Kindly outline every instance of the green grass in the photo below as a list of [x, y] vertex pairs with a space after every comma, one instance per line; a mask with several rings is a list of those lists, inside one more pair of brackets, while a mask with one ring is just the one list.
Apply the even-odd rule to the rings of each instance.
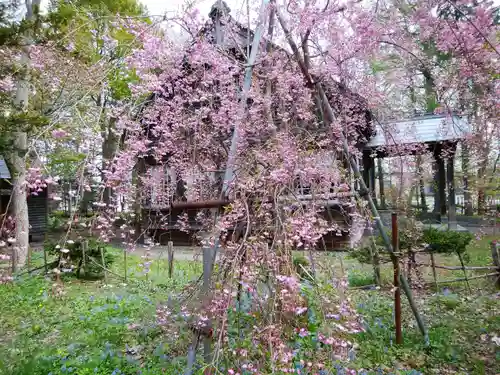
[[[39, 276], [21, 276], [12, 284], [0, 285], [2, 310], [0, 314], [0, 374], [11, 375], [114, 374], [159, 374], [176, 375], [182, 373], [185, 349], [178, 352], [166, 344], [169, 340], [155, 323], [155, 312], [157, 304], [164, 302], [190, 281], [197, 280], [201, 274], [201, 263], [176, 260], [173, 279], [167, 277], [167, 259], [154, 260], [149, 274], [145, 276], [140, 265], [144, 260], [137, 256], [128, 256], [126, 269], [124, 263], [123, 252], [111, 249], [116, 257], [107, 281], [84, 281], [66, 277], [64, 281], [64, 296], [57, 298], [53, 296], [53, 281]], [[394, 344], [393, 301], [389, 290], [353, 290], [348, 293], [365, 321], [366, 331], [355, 338], [359, 347], [349, 366], [358, 369], [385, 369], [386, 374], [418, 374], [410, 371], [395, 372], [397, 368], [413, 368], [423, 374], [448, 374], [495, 375], [500, 373], [500, 352], [492, 339], [500, 334], [500, 300], [494, 294], [492, 281], [477, 282], [471, 296], [467, 293], [463, 283], [458, 283], [435, 294], [415, 290], [419, 309], [428, 326], [431, 346], [425, 347], [404, 296], [403, 305], [404, 346], [398, 347]], [[330, 267], [335, 276], [346, 275], [352, 287], [373, 284], [372, 267], [347, 258], [342, 253], [322, 257], [318, 265], [321, 269]], [[471, 265], [489, 264], [491, 260], [489, 242], [493, 238], [485, 238], [472, 244], [469, 249]], [[385, 284], [390, 285], [392, 274], [391, 265], [382, 268], [382, 277]], [[440, 256], [437, 264], [459, 265], [458, 258]], [[440, 270], [440, 278], [461, 277], [463, 272]], [[33, 255], [33, 265], [43, 265], [43, 254]], [[128, 278], [126, 284], [123, 277], [125, 270]], [[375, 370], [364, 374], [381, 374]], [[431, 280], [432, 276], [426, 273], [425, 278]]]
[[[441, 284], [439, 292], [434, 294], [418, 291], [414, 292], [420, 312], [424, 318], [429, 331], [430, 347], [425, 346], [405, 297], [403, 296], [403, 310], [404, 344], [401, 348], [395, 345], [393, 315], [393, 298], [390, 292], [352, 290], [351, 297], [357, 302], [358, 311], [365, 317], [367, 331], [359, 336], [360, 351], [356, 362], [359, 367], [370, 368], [404, 366], [416, 369], [425, 374], [453, 374], [496, 375], [500, 373], [500, 350], [492, 339], [500, 334], [500, 302], [491, 279], [472, 280], [473, 294], [468, 293], [464, 283]], [[488, 236], [474, 242], [468, 247], [469, 265], [491, 265], [490, 243], [494, 237]], [[349, 276], [356, 275], [357, 280], [363, 279], [363, 271], [369, 277], [372, 273], [371, 266], [357, 264], [348, 260], [345, 266]], [[446, 265], [460, 265], [457, 256], [437, 256], [437, 264]], [[463, 271], [439, 270], [439, 278], [443, 280], [463, 276]], [[392, 267], [388, 265], [382, 268], [382, 278], [389, 285], [392, 275]], [[432, 273], [430, 269], [424, 273], [425, 280], [432, 280]], [[469, 275], [480, 273], [469, 271]]]
[[[142, 260], [136, 256], [128, 256], [129, 285], [125, 285], [122, 279], [110, 274], [107, 285], [102, 282], [86, 282], [71, 278], [64, 280], [64, 295], [59, 298], [53, 297], [53, 282], [40, 276], [34, 277], [24, 276], [12, 284], [0, 285], [2, 308], [0, 316], [0, 374], [24, 375], [71, 374], [111, 374], [118, 368], [122, 374], [136, 374], [139, 369], [144, 374], [165, 374], [162, 369], [173, 368], [162, 344], [161, 332], [155, 324], [155, 314], [156, 304], [167, 300], [169, 293], [175, 293], [183, 285], [200, 274], [200, 265], [192, 262], [177, 261], [173, 279], [169, 279], [162, 263], [154, 268], [146, 280], [139, 265]], [[123, 263], [120, 255], [112, 269], [114, 273], [123, 274]], [[126, 348], [132, 348], [127, 355]]]
[[425, 347], [422, 337], [417, 329], [411, 312], [404, 299], [403, 308], [403, 328], [404, 344], [400, 347], [394, 343], [393, 300], [389, 294], [372, 291], [370, 292], [356, 292], [353, 297], [358, 305], [358, 311], [365, 317], [367, 331], [358, 337], [359, 353], [356, 363], [358, 367], [368, 368], [401, 367], [409, 367], [420, 371], [424, 374], [455, 374], [494, 375], [500, 373], [500, 355], [497, 345], [491, 340], [500, 334], [500, 304], [496, 296], [491, 295], [468, 297], [454, 294], [430, 296], [425, 299], [419, 298], [420, 312], [423, 316], [429, 331], [430, 347]]

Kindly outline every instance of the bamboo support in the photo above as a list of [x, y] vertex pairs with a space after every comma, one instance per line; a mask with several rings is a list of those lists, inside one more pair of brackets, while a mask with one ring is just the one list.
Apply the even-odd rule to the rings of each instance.
[[[396, 340], [396, 344], [401, 345], [403, 344], [402, 327], [401, 317], [402, 313], [401, 304], [400, 274], [399, 257], [398, 259], [397, 255], [394, 260], [394, 302], [395, 320]], [[392, 213], [392, 249], [397, 253], [399, 249], [399, 239], [398, 220], [397, 213]]]
[[443, 266], [434, 264], [433, 266], [432, 261], [433, 255], [431, 252], [431, 264], [418, 263], [416, 264], [417, 266], [426, 267], [433, 267], [437, 269], [454, 270], [464, 270], [462, 269], [469, 270], [493, 270], [499, 268], [495, 266], [464, 266], [466, 267], [458, 266]]
[[449, 280], [443, 280], [439, 282], [442, 284], [457, 282], [469, 281], [471, 280], [484, 278], [488, 277], [497, 276], [500, 278], [500, 272], [495, 272], [491, 273], [480, 275], [464, 278], [460, 278]]
[[437, 276], [435, 260], [433, 251], [430, 254], [432, 269], [433, 277], [435, 285], [436, 291], [436, 293], [439, 289], [438, 279]]
[[464, 261], [461, 253], [458, 253], [458, 255], [461, 265], [462, 270], [464, 274], [464, 278], [470, 295], [471, 291], [471, 290], [469, 282], [467, 276], [467, 270], [466, 272]]
[[[378, 210], [361, 175], [357, 160], [352, 154], [345, 135], [341, 131], [340, 135], [342, 140], [344, 154], [348, 157], [350, 165], [354, 173], [355, 177], [359, 182], [361, 190], [361, 194], [367, 200], [368, 204], [384, 242], [386, 250], [390, 254], [392, 259], [396, 257], [389, 238], [385, 230], [385, 227], [379, 215]], [[313, 79], [303, 60], [297, 45], [293, 39], [281, 14], [276, 10], [276, 15], [283, 30], [285, 35], [307, 83], [310, 87], [316, 89], [324, 106], [328, 123], [332, 123], [335, 119], [335, 115], [320, 81]], [[429, 346], [429, 336], [423, 320], [419, 312], [412, 294], [411, 290], [405, 277], [400, 273], [399, 275], [401, 286], [407, 297], [409, 304], [417, 322], [417, 324], [424, 338], [425, 344]], [[271, 0], [271, 4], [275, 5], [276, 1]]]
[[[245, 74], [240, 102], [240, 112], [246, 111], [248, 94], [251, 88], [254, 64], [256, 60], [260, 45], [265, 24], [265, 11], [269, 4], [270, 0], [262, 0], [259, 23], [255, 30], [250, 53], [248, 57], [245, 69]], [[223, 197], [227, 197], [230, 184], [234, 177], [234, 162], [237, 155], [237, 147], [239, 140], [239, 133], [238, 124], [235, 124], [230, 145], [221, 193]], [[214, 237], [217, 241], [213, 246], [205, 248], [203, 254], [203, 263], [204, 271], [203, 280], [204, 290], [210, 286], [212, 269], [219, 245], [220, 230]], [[185, 374], [192, 375], [198, 341], [195, 337], [188, 356], [188, 362]], [[208, 365], [212, 356], [211, 349], [211, 339], [205, 334], [204, 343], [204, 353], [205, 361]], [[222, 41], [220, 22], [220, 17], [216, 16], [216, 41]], [[216, 5], [221, 12], [223, 5], [222, 0], [218, 0]], [[209, 320], [208, 324], [210, 327], [211, 323]]]

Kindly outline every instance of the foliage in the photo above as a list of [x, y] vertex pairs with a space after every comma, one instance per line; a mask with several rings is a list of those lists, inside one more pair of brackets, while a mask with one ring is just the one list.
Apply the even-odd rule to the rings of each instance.
[[310, 265], [310, 264], [307, 258], [303, 256], [294, 256], [293, 259], [293, 263], [295, 271], [300, 278], [303, 279], [309, 280], [311, 278]]
[[428, 228], [424, 231], [423, 242], [428, 244], [430, 250], [437, 253], [441, 253], [452, 254], [452, 253], [461, 254], [465, 253], [469, 244], [470, 244], [474, 237], [473, 233], [447, 230], [448, 231], [441, 231], [435, 228]]
[[[419, 229], [412, 231], [407, 230], [400, 232], [400, 250], [404, 251], [411, 249], [415, 250], [419, 248], [428, 250], [436, 253], [447, 254], [464, 254], [474, 238], [474, 235], [470, 232], [463, 232], [448, 230], [444, 231], [431, 227], [427, 227], [418, 234]], [[362, 263], [371, 264], [372, 260], [370, 245], [364, 245], [349, 251], [349, 256], [357, 260]], [[390, 261], [383, 242], [382, 236], [379, 235], [375, 240], [379, 254], [384, 254], [380, 261], [385, 262]], [[392, 234], [388, 230], [388, 235], [392, 242]]]
[[389, 368], [396, 364], [401, 367], [407, 366], [424, 374], [439, 373], [472, 374], [496, 374], [500, 370], [495, 353], [495, 344], [494, 339], [500, 327], [500, 321], [497, 316], [500, 306], [493, 295], [486, 295], [470, 297], [449, 294], [445, 291], [434, 297], [422, 297], [423, 314], [429, 327], [430, 348], [426, 348], [417, 332], [407, 305], [403, 303], [403, 328], [404, 346], [398, 347], [394, 341], [393, 299], [388, 295], [382, 295], [378, 292], [360, 292], [354, 297], [358, 304], [358, 309], [365, 319], [366, 331], [358, 336], [359, 354], [355, 362], [357, 366], [367, 368]]
[[[67, 240], [62, 247], [59, 243], [49, 242], [45, 243], [45, 250], [50, 254], [57, 256], [61, 270], [69, 272], [75, 272], [78, 277], [84, 276], [87, 278], [103, 277], [104, 273], [102, 266], [109, 268], [114, 261], [115, 257], [109, 252], [109, 247], [105, 244], [95, 239], [90, 238], [86, 240], [75, 240], [77, 241]], [[84, 242], [87, 242], [87, 246], [85, 249], [85, 261], [84, 258]], [[104, 258], [102, 261], [102, 255]]]
[[360, 271], [353, 269], [355, 270], [351, 270], [348, 274], [348, 278], [349, 286], [354, 287], [360, 287], [369, 285], [373, 285], [375, 284], [375, 280], [374, 275], [371, 275], [366, 273], [362, 271]]

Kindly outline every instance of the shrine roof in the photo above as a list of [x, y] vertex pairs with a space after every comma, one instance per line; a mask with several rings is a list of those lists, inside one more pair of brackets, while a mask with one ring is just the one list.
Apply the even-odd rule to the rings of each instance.
[[431, 143], [456, 140], [457, 141], [466, 137], [470, 132], [470, 124], [464, 119], [457, 116], [431, 115], [420, 116], [391, 122], [376, 124], [376, 135], [370, 139], [365, 148], [372, 148], [401, 145]]

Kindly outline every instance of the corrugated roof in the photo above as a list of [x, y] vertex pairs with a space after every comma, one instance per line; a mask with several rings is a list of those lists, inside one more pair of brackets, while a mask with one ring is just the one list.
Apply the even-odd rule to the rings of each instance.
[[455, 116], [451, 117], [447, 116], [432, 116], [422, 116], [404, 120], [383, 124], [376, 124], [376, 135], [367, 143], [366, 147], [371, 148], [383, 146], [390, 146], [406, 144], [423, 143], [436, 142], [448, 140], [455, 140], [464, 138], [466, 134], [470, 132], [470, 126], [466, 120]]
[[0, 156], [0, 178], [10, 179], [11, 177], [11, 175], [8, 168], [6, 163], [4, 159]]

